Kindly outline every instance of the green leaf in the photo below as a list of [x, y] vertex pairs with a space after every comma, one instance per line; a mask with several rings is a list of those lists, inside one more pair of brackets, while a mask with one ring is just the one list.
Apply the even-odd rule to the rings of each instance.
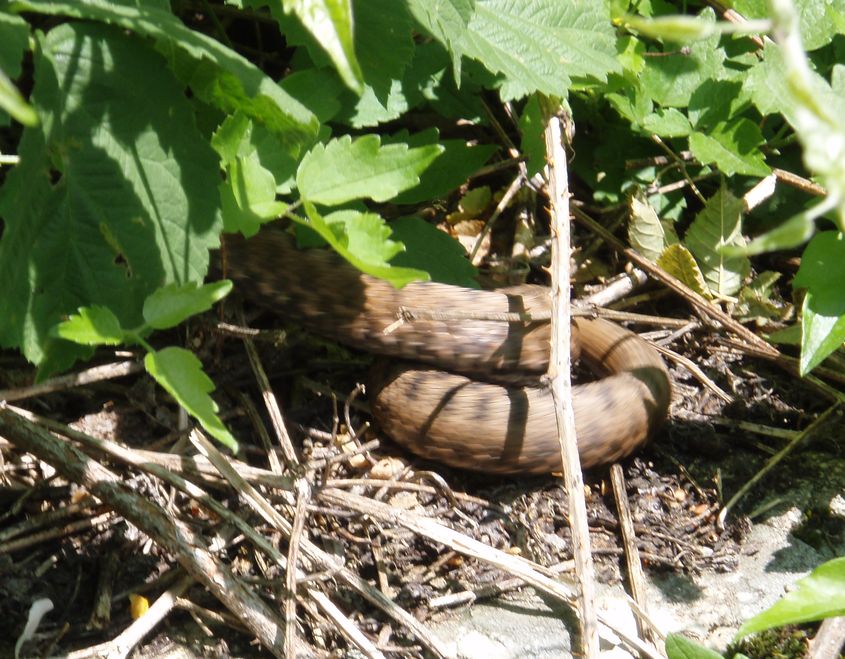
[[765, 336], [771, 343], [797, 346], [801, 345], [802, 328], [800, 322], [775, 331]]
[[0, 68], [0, 109], [4, 110], [21, 123], [28, 126], [35, 126], [38, 122], [38, 117], [35, 111], [24, 99], [13, 83], [12, 83]]
[[441, 154], [436, 160], [436, 166], [427, 167], [419, 176], [419, 184], [410, 189], [400, 193], [393, 198], [392, 203], [401, 204], [414, 204], [426, 202], [442, 197], [465, 183], [470, 175], [478, 171], [497, 149], [495, 145], [477, 144], [469, 144], [464, 140], [455, 139], [449, 140], [441, 139], [437, 128], [433, 128], [409, 136], [406, 131], [384, 138], [385, 143], [405, 143], [411, 148], [440, 145], [443, 150]]
[[[256, 122], [243, 113], [238, 112], [229, 116], [219, 125], [212, 138], [212, 145], [220, 156], [222, 166], [226, 168], [236, 163], [249, 175], [265, 176], [265, 174], [257, 174], [254, 168], [259, 167], [269, 173], [277, 193], [286, 194], [292, 191], [298, 159], [294, 159], [284, 148], [277, 136], [262, 125]], [[247, 161], [251, 161], [250, 165], [243, 164]]]
[[663, 137], [684, 137], [690, 134], [692, 129], [688, 118], [682, 113], [674, 108], [659, 108], [654, 112], [646, 116], [642, 123], [644, 129], [650, 133], [654, 133]]
[[545, 127], [538, 97], [535, 93], [527, 100], [519, 119], [519, 127], [521, 139], [520, 145], [522, 153], [528, 158], [526, 165], [527, 175], [531, 177], [542, 171], [546, 165], [546, 148], [544, 135]]
[[[840, 0], [831, 1], [827, 0], [803, 0], [795, 5], [798, 11], [799, 29], [804, 46], [809, 52], [829, 44], [834, 35], [842, 32], [845, 25], [845, 7]], [[746, 19], [768, 18], [770, 14], [767, 0], [734, 0], [731, 6]]]
[[436, 144], [411, 149], [405, 144], [393, 144], [382, 146], [378, 135], [365, 135], [353, 140], [348, 134], [327, 143], [317, 145], [302, 159], [297, 174], [297, 186], [303, 198], [311, 202], [329, 205], [338, 205], [352, 200], [368, 198], [378, 202], [387, 201], [401, 192], [420, 184], [420, 174], [443, 152], [444, 148]]
[[312, 228], [343, 257], [362, 272], [384, 279], [399, 288], [413, 281], [430, 279], [425, 271], [408, 268], [391, 266], [388, 261], [405, 248], [400, 244], [389, 239], [391, 231], [380, 216], [370, 213], [363, 213], [352, 210], [338, 211], [323, 218], [309, 201], [305, 201], [304, 205], [309, 221], [305, 226]]
[[716, 124], [707, 134], [696, 131], [690, 135], [690, 148], [694, 156], [704, 164], [714, 164], [726, 175], [740, 174], [763, 177], [768, 175], [771, 170], [765, 163], [765, 159], [759, 148], [765, 141], [757, 125], [745, 118], [740, 118], [727, 123]]
[[744, 246], [745, 242], [741, 232], [741, 222], [744, 207], [742, 201], [736, 198], [723, 186], [714, 196], [710, 198], [691, 225], [685, 237], [685, 243], [700, 265], [705, 279], [712, 293], [721, 296], [730, 296], [737, 292], [750, 271], [750, 261], [744, 256], [729, 256], [722, 251], [722, 247], [726, 245]]
[[709, 79], [704, 81], [691, 95], [688, 108], [689, 121], [699, 132], [707, 134], [717, 125], [731, 122], [738, 118], [750, 103], [748, 92], [743, 87], [739, 80], [721, 80]]
[[228, 279], [199, 286], [194, 281], [181, 285], [172, 284], [158, 289], [149, 296], [144, 303], [143, 312], [144, 318], [147, 324], [154, 329], [160, 330], [175, 327], [189, 317], [206, 311], [228, 294], [232, 289], [232, 284]]
[[27, 48], [29, 36], [29, 25], [19, 17], [0, 10], [0, 33], [2, 37], [0, 41], [0, 69], [13, 80], [21, 74], [21, 65], [23, 54]]
[[801, 265], [793, 283], [794, 288], [807, 288], [802, 311], [803, 325], [800, 370], [802, 376], [808, 373], [845, 341], [845, 289], [842, 284], [845, 280], [845, 235], [834, 231], [825, 231], [817, 234], [808, 244], [802, 256]]
[[341, 104], [338, 98], [344, 90], [341, 82], [332, 70], [328, 69], [310, 68], [290, 73], [279, 83], [280, 87], [316, 115], [320, 123], [326, 123], [335, 117], [341, 109]]
[[360, 94], [363, 89], [363, 76], [355, 52], [353, 41], [353, 18], [349, 0], [282, 0], [286, 12], [293, 12], [330, 57], [345, 84], [351, 89]]
[[678, 243], [670, 245], [666, 248], [657, 260], [657, 265], [696, 292], [706, 298], [711, 299], [712, 295], [694, 258], [687, 248]]
[[21, 63], [24, 52], [27, 48], [29, 35], [29, 25], [19, 17], [0, 11], [0, 125], [8, 125], [8, 118], [1, 110], [5, 110], [21, 123], [25, 125], [36, 125], [38, 118], [34, 110], [24, 99], [12, 81], [21, 74]]
[[263, 224], [280, 216], [288, 206], [282, 202], [276, 201], [276, 182], [271, 172], [266, 169], [254, 158], [239, 158], [232, 161], [227, 168], [227, 180], [219, 185], [224, 227], [227, 232], [239, 231], [248, 237], [255, 234]]
[[207, 102], [228, 112], [241, 111], [261, 122], [279, 136], [288, 151], [295, 156], [315, 140], [319, 125], [316, 117], [290, 96], [253, 64], [215, 39], [188, 28], [173, 14], [147, 3], [136, 6], [98, 0], [75, 0], [71, 3], [48, 0], [14, 0], [14, 10], [97, 20], [117, 26], [153, 40], [156, 48], [168, 61], [175, 74], [192, 88], [195, 94]]
[[477, 271], [467, 258], [464, 248], [453, 238], [428, 222], [416, 217], [405, 217], [391, 222], [390, 226], [393, 231], [393, 238], [401, 241], [407, 249], [397, 254], [391, 261], [392, 265], [421, 270], [427, 272], [433, 281], [471, 288], [480, 288], [476, 279]]
[[338, 121], [343, 122], [356, 129], [371, 127], [398, 119], [412, 107], [411, 102], [401, 80], [395, 79], [390, 82], [385, 93], [381, 94], [377, 92], [375, 88], [368, 84], [359, 98], [355, 99], [355, 103], [342, 109], [337, 116]]
[[[376, 100], [385, 103], [392, 85], [400, 80], [414, 53], [412, 34], [413, 22], [405, 3], [392, 0], [352, 0], [352, 14], [354, 18], [354, 48], [363, 77], [364, 87], [356, 91], [355, 96], [366, 94], [368, 89]], [[311, 34], [303, 30], [300, 24], [282, 19], [280, 23], [288, 45], [304, 45], [316, 67], [320, 67], [326, 62], [325, 51], [322, 44]]]
[[654, 262], [659, 258], [666, 245], [666, 239], [663, 227], [657, 214], [644, 195], [638, 192], [629, 196], [629, 210], [630, 214], [628, 230], [629, 242], [634, 249], [649, 260]]
[[809, 218], [807, 213], [803, 212], [789, 219], [774, 229], [754, 239], [746, 247], [735, 247], [725, 248], [725, 253], [732, 255], [746, 254], [750, 256], [772, 251], [790, 249], [798, 246], [810, 239], [815, 232], [815, 223]]
[[[646, 57], [646, 67], [640, 78], [640, 82], [646, 94], [657, 103], [665, 107], [685, 107], [689, 105], [692, 94], [707, 80], [716, 79], [724, 75], [725, 51], [720, 47], [718, 35], [696, 43], [682, 53], [674, 49], [663, 56]], [[701, 13], [702, 18], [708, 21], [716, 21], [712, 10], [708, 8]]]
[[722, 659], [722, 655], [700, 645], [690, 640], [679, 634], [669, 634], [666, 639], [665, 644], [665, 648], [668, 659]]
[[[27, 358], [38, 364], [43, 356], [50, 328], [80, 306], [102, 305], [110, 308], [125, 328], [141, 324], [141, 307], [147, 295], [163, 284], [203, 280], [208, 268], [209, 249], [217, 246], [221, 223], [215, 191], [220, 180], [217, 158], [195, 126], [191, 105], [159, 56], [138, 39], [120, 30], [96, 24], [64, 24], [42, 38], [34, 55], [35, 81], [31, 99], [42, 118], [41, 127], [25, 129], [19, 146], [20, 164], [10, 171], [0, 192], [0, 214], [6, 225], [0, 244], [0, 309], [0, 344], [21, 347]], [[54, 363], [63, 362], [57, 352]]]
[[124, 342], [125, 335], [118, 319], [107, 307], [97, 305], [89, 307], [80, 307], [78, 312], [54, 327], [53, 332], [54, 336], [80, 344], [89, 346], [100, 345], [118, 345]]
[[[621, 84], [613, 84], [614, 88], [619, 88], [618, 92], [607, 93], [606, 97], [612, 107], [635, 128], [642, 126], [648, 121], [654, 121], [652, 114], [654, 107], [652, 100], [645, 94], [641, 86], [637, 82], [632, 83], [620, 77]], [[611, 75], [610, 80], [615, 83], [617, 76]]]
[[492, 72], [504, 75], [500, 93], [503, 100], [513, 100], [538, 91], [550, 96], [565, 98], [573, 80], [590, 81], [605, 81], [608, 73], [622, 71], [616, 57], [614, 30], [604, 4], [585, 0], [573, 0], [565, 3], [554, 0], [477, 0], [474, 16], [470, 20], [462, 46], [464, 54], [479, 61]]
[[414, 55], [413, 21], [405, 2], [397, 2], [393, 0], [354, 0], [355, 32], [355, 44], [367, 84], [373, 88], [380, 99], [384, 98], [392, 82], [400, 80]]
[[792, 47], [786, 55], [773, 45], [764, 49], [764, 61], [749, 72], [745, 84], [754, 103], [763, 114], [780, 112], [793, 127], [803, 147], [804, 162], [808, 169], [816, 174], [819, 182], [827, 189], [828, 197], [809, 212], [811, 220], [835, 206], [840, 229], [845, 229], [845, 131], [840, 118], [845, 115], [845, 95], [812, 70], [803, 52], [791, 46], [792, 42], [785, 39], [783, 47]]
[[740, 628], [736, 636], [737, 639], [752, 633], [788, 624], [801, 624], [845, 614], [845, 557], [839, 557], [829, 561], [816, 568], [810, 575], [797, 581], [794, 589], [765, 611], [745, 622]]
[[148, 353], [144, 360], [146, 370], [185, 410], [198, 420], [205, 430], [234, 452], [238, 450], [237, 442], [217, 415], [218, 407], [209, 394], [214, 390], [214, 384], [202, 370], [202, 364], [193, 353], [178, 347], [168, 347], [161, 350]]
[[739, 291], [738, 302], [734, 310], [734, 316], [742, 321], [753, 321], [760, 325], [765, 325], [769, 321], [782, 319], [791, 308], [791, 305], [786, 305], [773, 288], [775, 283], [780, 279], [780, 273], [769, 271], [763, 271]]
[[645, 61], [646, 45], [642, 40], [630, 35], [622, 36], [617, 39], [617, 48], [618, 58], [624, 69], [625, 75], [634, 79], [645, 69]]
[[443, 45], [452, 57], [454, 80], [461, 80], [462, 40], [475, 6], [475, 0], [408, 0], [408, 7], [411, 14], [421, 28], [432, 37]]

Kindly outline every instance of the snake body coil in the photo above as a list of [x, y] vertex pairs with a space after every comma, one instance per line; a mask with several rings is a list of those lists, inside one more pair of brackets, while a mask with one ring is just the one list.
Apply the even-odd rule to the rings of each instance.
[[[364, 275], [334, 254], [324, 250], [297, 251], [290, 236], [267, 229], [251, 240], [227, 235], [225, 243], [229, 271], [247, 297], [320, 334], [370, 352], [421, 362], [429, 366], [378, 363], [370, 373], [369, 392], [373, 414], [386, 434], [418, 455], [454, 466], [490, 473], [546, 473], [562, 469], [551, 393], [538, 386], [505, 386], [477, 379], [535, 380], [548, 369], [550, 332], [548, 322], [505, 323], [482, 320], [414, 320], [385, 335], [384, 329], [396, 321], [398, 307], [450, 312], [497, 313], [548, 311], [548, 288], [529, 286], [493, 291], [482, 291], [429, 282], [413, 283], [400, 290], [379, 279]], [[576, 319], [574, 323], [582, 356], [594, 371], [608, 375], [599, 381], [575, 386], [572, 392], [581, 465], [586, 468], [622, 458], [644, 443], [666, 416], [671, 393], [669, 376], [660, 355], [636, 334], [602, 319]]]

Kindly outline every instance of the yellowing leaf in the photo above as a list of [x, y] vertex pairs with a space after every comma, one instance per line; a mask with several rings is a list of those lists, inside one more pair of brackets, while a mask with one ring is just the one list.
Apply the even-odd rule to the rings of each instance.
[[680, 244], [674, 244], [665, 249], [657, 261], [658, 266], [704, 297], [710, 299], [712, 296], [706, 284], [699, 268], [692, 255], [687, 248]]

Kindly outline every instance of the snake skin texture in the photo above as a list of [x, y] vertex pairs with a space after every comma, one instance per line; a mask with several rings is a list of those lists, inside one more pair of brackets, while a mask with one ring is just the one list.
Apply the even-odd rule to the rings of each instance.
[[[548, 368], [550, 330], [547, 322], [508, 323], [483, 320], [414, 320], [386, 334], [383, 330], [395, 322], [399, 307], [446, 312], [496, 313], [549, 311], [548, 289], [533, 285], [487, 292], [431, 282], [411, 283], [399, 291], [384, 281], [362, 274], [335, 254], [325, 250], [297, 250], [291, 237], [279, 230], [265, 230], [249, 240], [229, 234], [224, 242], [228, 272], [246, 297], [315, 332], [355, 348], [416, 363], [380, 359], [370, 372], [368, 391], [374, 417], [388, 436], [418, 455], [456, 467], [493, 474], [537, 474], [562, 470], [552, 396], [538, 381]], [[605, 320], [575, 318], [573, 334], [584, 361], [603, 379], [573, 387], [573, 400], [581, 466], [587, 468], [620, 459], [643, 445], [666, 416], [671, 396], [670, 376], [658, 352], [636, 334]], [[501, 383], [534, 380], [534, 387]]]

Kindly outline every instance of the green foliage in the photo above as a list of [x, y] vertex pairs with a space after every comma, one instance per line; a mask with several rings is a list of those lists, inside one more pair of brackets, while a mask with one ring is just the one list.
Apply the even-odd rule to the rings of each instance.
[[171, 285], [158, 289], [146, 298], [143, 305], [144, 324], [132, 329], [124, 328], [115, 314], [103, 306], [81, 307], [78, 312], [51, 329], [51, 334], [66, 340], [88, 346], [104, 345], [137, 344], [146, 348], [145, 367], [149, 374], [191, 414], [195, 417], [210, 434], [234, 451], [238, 448], [237, 442], [218, 417], [216, 404], [209, 395], [214, 389], [213, 383], [202, 370], [201, 362], [189, 351], [174, 346], [155, 351], [144, 339], [153, 329], [168, 329], [176, 326], [189, 317], [207, 310], [231, 291], [232, 285], [228, 280], [199, 286], [191, 282], [181, 286]]
[[750, 634], [775, 627], [791, 624], [798, 624], [820, 620], [845, 614], [845, 558], [841, 557], [829, 561], [816, 568], [811, 574], [797, 581], [793, 590], [788, 593], [765, 611], [747, 621], [740, 627], [736, 639]]
[[803, 323], [800, 369], [802, 374], [806, 374], [845, 341], [845, 296], [842, 291], [845, 280], [845, 236], [838, 232], [828, 231], [817, 234], [810, 242], [805, 250], [801, 265], [793, 283], [794, 287], [807, 289], [802, 309]]
[[629, 204], [630, 218], [628, 232], [629, 242], [634, 249], [647, 258], [653, 261], [657, 261], [666, 246], [667, 242], [664, 228], [655, 210], [648, 202], [647, 198], [640, 194], [635, 194], [630, 197]]
[[[751, 658], [777, 656], [804, 656], [806, 649], [806, 636], [801, 632], [789, 632], [767, 636], [761, 635], [737, 645], [737, 640], [778, 627], [801, 624], [845, 615], [845, 558], [836, 558], [819, 566], [808, 576], [796, 582], [795, 588], [766, 610], [743, 623], [736, 635], [734, 643], [726, 655], [735, 659], [746, 658], [736, 650], [748, 653]], [[666, 638], [665, 647], [669, 659], [715, 659], [723, 656], [677, 634], [671, 634]]]
[[[734, 8], [757, 20], [738, 27], [720, 20], [710, 8], [692, 16], [684, 3], [574, 0], [244, 0], [228, 3], [229, 13], [247, 6], [280, 31], [275, 58], [241, 56], [216, 20], [192, 21], [218, 10], [216, 1], [178, 16], [166, 1], [12, 0], [0, 12], [0, 126], [21, 122], [0, 134], [2, 148], [16, 150], [16, 166], [2, 171], [0, 261], [0, 346], [20, 348], [43, 375], [65, 368], [103, 342], [136, 340], [123, 327], [160, 328], [183, 316], [172, 291], [194, 298], [223, 230], [254, 234], [263, 224], [285, 217], [361, 269], [398, 285], [429, 278], [471, 285], [473, 273], [453, 241], [410, 218], [390, 223], [381, 214], [401, 217], [435, 207], [488, 163], [503, 161], [519, 149], [531, 177], [546, 166], [542, 106], [556, 99], [572, 112], [576, 127], [572, 167], [589, 202], [629, 204], [628, 238], [634, 247], [716, 303], [734, 299], [737, 317], [762, 323], [789, 316], [771, 276], [752, 277], [751, 254], [807, 245], [795, 288], [807, 290], [801, 309], [802, 372], [809, 372], [845, 339], [845, 288], [837, 284], [845, 216], [845, 66], [839, 64], [845, 21], [840, 3], [804, 0], [797, 15], [786, 1], [738, 0]], [[829, 191], [820, 203], [779, 188], [749, 237], [743, 195], [778, 167], [815, 179]], [[775, 41], [760, 47], [742, 34], [768, 30]], [[163, 374], [170, 358], [159, 354], [148, 359]], [[177, 308], [161, 309], [156, 291], [175, 304]], [[479, 181], [465, 204], [489, 182]]]
[[147, 371], [169, 393], [215, 438], [235, 452], [238, 448], [237, 442], [217, 415], [218, 407], [209, 394], [215, 389], [213, 383], [203, 371], [201, 363], [193, 353], [182, 348], [171, 346], [158, 351], [151, 351], [145, 356], [144, 363]]
[[393, 144], [382, 146], [378, 135], [367, 135], [356, 138], [347, 135], [324, 144], [318, 144], [303, 158], [297, 172], [296, 180], [299, 191], [303, 198], [311, 202], [333, 206], [360, 199], [370, 199], [381, 202], [391, 199], [401, 192], [414, 187], [420, 182], [419, 176], [444, 150], [438, 145], [429, 145], [410, 149], [407, 144]]
[[[218, 244], [219, 220], [218, 201], [206, 192], [215, 189], [219, 181], [217, 159], [197, 129], [193, 113], [176, 79], [169, 75], [162, 59], [138, 41], [109, 26], [80, 23], [63, 24], [39, 39], [35, 57], [35, 85], [30, 99], [42, 122], [24, 130], [19, 147], [20, 165], [9, 172], [0, 194], [0, 213], [6, 225], [0, 246], [0, 305], [6, 313], [0, 327], [0, 344], [19, 347], [30, 360], [43, 366], [51, 338], [48, 331], [61, 317], [81, 306], [96, 304], [108, 307], [125, 326], [139, 324], [144, 298], [162, 283], [202, 282], [209, 264], [208, 249]], [[52, 352], [54, 365], [66, 365], [79, 352], [66, 345]]]
[[744, 239], [741, 234], [742, 202], [735, 198], [723, 187], [713, 196], [688, 229], [685, 238], [685, 244], [696, 259], [712, 294], [724, 297], [734, 295], [750, 272], [750, 262], [744, 255], [728, 256], [720, 249], [726, 245], [744, 245]]
[[666, 639], [665, 644], [665, 648], [668, 659], [722, 659], [722, 655], [712, 650], [706, 648], [694, 642], [679, 634], [669, 634]]

